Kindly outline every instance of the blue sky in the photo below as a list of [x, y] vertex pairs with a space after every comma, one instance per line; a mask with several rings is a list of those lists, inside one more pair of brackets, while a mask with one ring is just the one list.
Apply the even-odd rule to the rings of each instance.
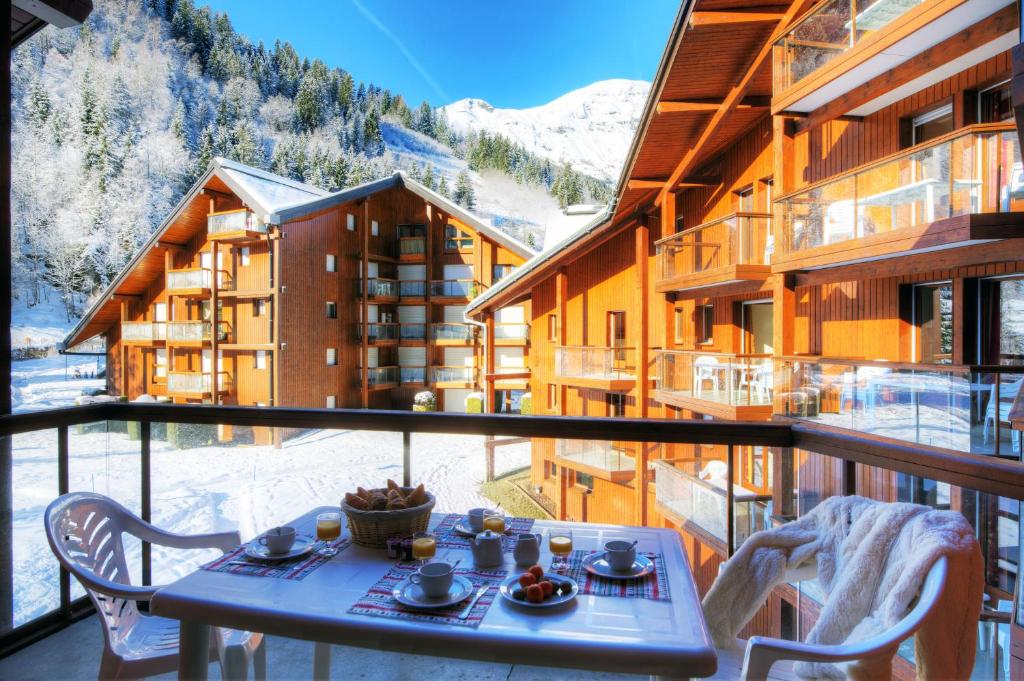
[[679, 5], [678, 0], [441, 0], [429, 2], [422, 0], [197, 0], [196, 5], [209, 4], [214, 10], [227, 12], [237, 30], [253, 40], [272, 45], [275, 39], [289, 40], [301, 55], [347, 69], [358, 80], [366, 80], [404, 95], [413, 107], [425, 98], [437, 106], [466, 97], [480, 97], [499, 107], [527, 107], [541, 104], [594, 81], [615, 78], [651, 80]]

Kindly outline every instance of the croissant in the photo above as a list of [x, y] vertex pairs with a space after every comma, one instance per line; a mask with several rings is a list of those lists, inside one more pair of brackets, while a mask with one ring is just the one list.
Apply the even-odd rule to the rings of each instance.
[[390, 498], [386, 506], [386, 510], [396, 510], [405, 509], [409, 507], [404, 500], [400, 498]]
[[427, 495], [423, 484], [421, 483], [406, 497], [405, 501], [409, 507], [414, 507], [426, 503], [427, 499]]
[[389, 492], [392, 491], [396, 491], [401, 492], [400, 486], [392, 479], [387, 479], [386, 486]]
[[369, 502], [371, 506], [374, 510], [384, 510], [388, 502], [387, 497], [383, 494], [378, 492], [373, 494]]
[[351, 507], [361, 510], [370, 510], [370, 504], [364, 499], [356, 494], [350, 493], [346, 493], [345, 498], [345, 503]]
[[371, 498], [371, 492], [365, 489], [361, 487], [357, 487], [357, 491], [356, 494], [364, 500], [368, 502]]

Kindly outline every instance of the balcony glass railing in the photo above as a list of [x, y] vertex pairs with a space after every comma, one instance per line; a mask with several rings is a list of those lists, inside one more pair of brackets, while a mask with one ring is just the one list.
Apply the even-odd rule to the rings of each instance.
[[690, 351], [665, 350], [656, 352], [656, 390], [681, 397], [705, 400], [731, 406], [768, 406], [772, 404], [773, 384], [773, 362], [770, 355], [739, 355]]
[[868, 165], [779, 199], [782, 221], [776, 232], [777, 250], [782, 255], [894, 231], [960, 215], [1024, 210], [1024, 173], [1016, 131], [1002, 126], [981, 125], [969, 128]]
[[632, 444], [593, 440], [577, 440], [557, 439], [555, 443], [555, 456], [566, 464], [596, 469], [610, 473], [618, 473], [635, 472], [636, 462], [630, 448]]
[[251, 212], [245, 209], [233, 211], [209, 214], [207, 221], [207, 231], [210, 236], [228, 233], [247, 231], [267, 233], [267, 225], [258, 223]]
[[470, 342], [474, 339], [475, 331], [475, 327], [469, 324], [453, 323], [435, 323], [430, 325], [431, 333], [431, 338], [436, 341], [451, 341]]
[[425, 297], [426, 291], [426, 281], [422, 280], [399, 280], [399, 296], [402, 298], [421, 298]]
[[173, 290], [196, 289], [206, 289], [211, 287], [212, 283], [212, 274], [211, 270], [203, 268], [189, 268], [191, 269], [171, 270], [166, 273], [166, 285], [168, 289]]
[[400, 367], [400, 379], [401, 383], [411, 383], [420, 384], [425, 383], [426, 373], [426, 367]]
[[[717, 460], [683, 459], [679, 460], [657, 460], [652, 463], [655, 474], [656, 502], [670, 514], [685, 520], [723, 542], [728, 539], [727, 522], [728, 511], [726, 462]], [[771, 513], [770, 502], [772, 496], [758, 494], [734, 483], [734, 539], [736, 547], [754, 532], [767, 527], [766, 523]]]
[[749, 264], [770, 265], [770, 251], [771, 215], [759, 213], [738, 213], [697, 226], [656, 242], [657, 253], [658, 279], [668, 279], [710, 271], [730, 266]]
[[422, 323], [400, 323], [399, 328], [400, 340], [421, 341], [425, 339], [426, 335], [426, 324]]
[[483, 288], [479, 283], [472, 280], [434, 280], [430, 282], [430, 292], [432, 297], [464, 298], [468, 299], [473, 298], [481, 292]]
[[494, 336], [496, 340], [528, 340], [530, 328], [528, 324], [516, 323], [496, 323], [494, 326]]
[[[171, 371], [167, 373], [167, 394], [199, 395], [212, 392], [213, 377], [210, 373]], [[230, 376], [224, 372], [219, 372], [218, 377], [218, 391], [223, 392], [231, 389]]]
[[475, 383], [476, 368], [472, 366], [435, 366], [431, 368], [431, 382], [436, 383], [465, 383], [470, 384]]
[[165, 322], [140, 321], [142, 322], [121, 322], [121, 336], [122, 340], [130, 342], [149, 342], [166, 340], [167, 327]]
[[[377, 278], [369, 278], [367, 281], [368, 299], [385, 298], [397, 298], [399, 290], [399, 282], [391, 279]], [[358, 285], [361, 293], [362, 285], [361, 280]]]
[[425, 238], [421, 236], [415, 237], [400, 237], [399, 242], [399, 254], [401, 258], [410, 259], [416, 259], [424, 256], [426, 248], [426, 242]]
[[828, 0], [804, 18], [774, 44], [774, 92], [778, 94], [854, 47], [866, 38], [875, 34], [918, 5], [922, 4], [925, 0]]
[[207, 321], [177, 321], [173, 322], [167, 322], [166, 339], [171, 342], [199, 342], [211, 340], [211, 323]]
[[776, 414], [895, 439], [979, 454], [1021, 455], [1021, 432], [1011, 430], [1008, 421], [1011, 405], [1024, 386], [1024, 366], [977, 367], [903, 364], [809, 357], [776, 360], [774, 410]]
[[368, 385], [373, 386], [396, 384], [399, 382], [399, 366], [382, 366], [380, 367], [370, 367], [367, 372], [368, 376]]
[[636, 378], [635, 348], [621, 347], [560, 346], [556, 348], [555, 359], [556, 374], [561, 377], [578, 378], [588, 378], [604, 380], [627, 380]]
[[[396, 323], [371, 323], [366, 325], [368, 338], [369, 342], [399, 340], [400, 325]], [[362, 339], [363, 326], [359, 324], [357, 334], [358, 338]]]

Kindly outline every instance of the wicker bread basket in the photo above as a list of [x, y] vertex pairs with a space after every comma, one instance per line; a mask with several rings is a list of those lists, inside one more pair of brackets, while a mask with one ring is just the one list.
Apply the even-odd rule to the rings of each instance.
[[[346, 514], [348, 527], [353, 542], [360, 545], [377, 548], [385, 548], [388, 539], [396, 537], [407, 537], [419, 532], [426, 531], [431, 513], [436, 501], [434, 495], [427, 492], [427, 502], [412, 508], [387, 511], [361, 510], [348, 505], [343, 498], [340, 509]], [[413, 487], [402, 487], [403, 495], [413, 491]]]

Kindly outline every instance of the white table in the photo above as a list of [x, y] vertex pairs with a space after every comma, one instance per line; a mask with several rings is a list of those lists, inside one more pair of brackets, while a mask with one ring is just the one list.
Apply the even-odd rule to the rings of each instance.
[[[612, 538], [638, 538], [638, 550], [664, 554], [672, 601], [581, 595], [571, 604], [545, 611], [529, 611], [506, 602], [498, 595], [477, 629], [347, 613], [348, 609], [395, 563], [382, 551], [353, 545], [300, 581], [199, 570], [158, 591], [151, 602], [152, 613], [181, 620], [179, 679], [206, 679], [210, 625], [318, 642], [463, 659], [679, 677], [706, 677], [716, 672], [717, 658], [706, 627], [694, 581], [678, 535], [672, 530], [577, 523], [570, 523], [576, 549], [596, 549]], [[313, 532], [315, 514], [334, 509], [320, 507], [292, 523], [302, 532]], [[464, 566], [473, 562], [467, 549], [438, 549], [437, 559], [462, 558]], [[534, 529], [541, 532], [563, 523], [537, 521]], [[541, 562], [548, 566], [551, 558], [545, 547]], [[514, 569], [511, 554], [506, 554], [506, 569]], [[434, 514], [431, 525], [441, 521], [442, 515]], [[319, 654], [330, 648], [317, 646]]]

